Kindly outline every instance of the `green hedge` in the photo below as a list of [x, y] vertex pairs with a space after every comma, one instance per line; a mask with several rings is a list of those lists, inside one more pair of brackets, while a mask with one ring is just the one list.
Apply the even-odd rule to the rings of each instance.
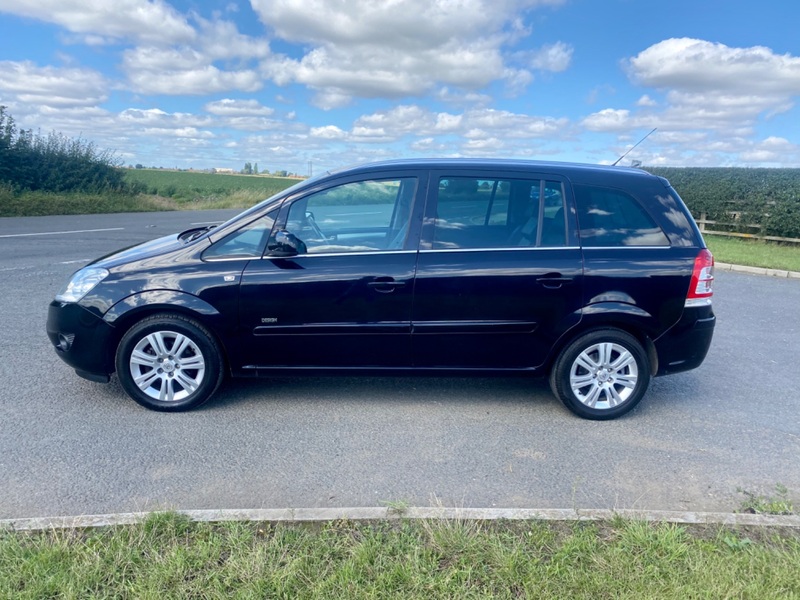
[[[719, 222], [712, 229], [732, 231], [790, 238], [800, 238], [800, 169], [734, 168], [683, 168], [647, 167], [647, 171], [667, 178], [686, 203], [695, 218], [700, 218], [704, 212], [707, 219]], [[747, 225], [761, 225], [760, 230]], [[730, 223], [726, 228], [722, 223]]]
[[46, 135], [23, 129], [18, 129], [12, 116], [7, 113], [4, 106], [0, 106], [0, 183], [17, 191], [40, 191], [56, 193], [79, 192], [129, 191], [124, 181], [124, 172], [117, 167], [117, 160], [112, 152], [97, 149], [92, 142], [81, 139], [72, 139], [55, 132]]

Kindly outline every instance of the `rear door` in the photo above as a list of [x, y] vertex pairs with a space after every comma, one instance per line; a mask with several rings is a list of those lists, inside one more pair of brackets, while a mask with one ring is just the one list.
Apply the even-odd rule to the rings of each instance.
[[519, 172], [478, 172], [455, 170], [431, 173], [416, 277], [413, 316], [413, 353], [417, 367], [468, 369], [482, 368], [505, 369], [533, 368], [543, 364], [556, 338], [580, 321], [582, 292], [582, 257], [577, 241], [576, 224], [568, 181], [556, 175]]

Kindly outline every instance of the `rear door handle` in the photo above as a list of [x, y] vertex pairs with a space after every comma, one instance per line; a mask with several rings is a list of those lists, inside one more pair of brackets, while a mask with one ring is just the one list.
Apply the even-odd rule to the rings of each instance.
[[392, 293], [395, 289], [405, 285], [405, 281], [397, 281], [390, 277], [384, 277], [367, 283], [367, 286], [380, 293]]
[[572, 282], [574, 278], [568, 277], [563, 277], [559, 275], [554, 276], [544, 276], [536, 279], [537, 283], [548, 289], [559, 289], [564, 285]]

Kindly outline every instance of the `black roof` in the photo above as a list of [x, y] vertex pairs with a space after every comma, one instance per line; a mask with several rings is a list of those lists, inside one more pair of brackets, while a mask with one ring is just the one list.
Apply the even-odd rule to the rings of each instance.
[[398, 159], [354, 165], [329, 171], [329, 175], [345, 175], [351, 173], [376, 171], [399, 168], [408, 169], [434, 169], [519, 170], [544, 171], [573, 179], [582, 179], [587, 176], [591, 176], [603, 179], [619, 176], [634, 177], [655, 177], [643, 169], [607, 165], [514, 159], [450, 158], [424, 158], [422, 159]]

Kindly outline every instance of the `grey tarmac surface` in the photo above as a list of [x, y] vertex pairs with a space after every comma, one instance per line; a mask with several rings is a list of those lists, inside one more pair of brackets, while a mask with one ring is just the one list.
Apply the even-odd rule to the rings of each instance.
[[0, 273], [4, 278], [0, 298], [0, 519], [127, 512], [167, 508], [186, 510], [372, 507], [400, 501], [416, 507], [618, 509], [729, 512], [745, 499], [738, 489], [770, 494], [778, 482], [786, 486], [797, 505], [800, 488], [800, 427], [798, 385], [800, 346], [800, 280], [718, 271], [715, 299], [718, 322], [714, 343], [705, 364], [696, 371], [654, 380], [642, 404], [624, 419], [600, 423], [576, 419], [553, 398], [544, 379], [320, 377], [230, 381], [214, 400], [198, 411], [174, 415], [149, 412], [128, 399], [115, 381], [106, 386], [82, 380], [57, 358], [44, 333], [47, 304], [73, 271], [89, 260], [127, 245], [232, 215], [235, 211], [192, 212], [0, 219]]

